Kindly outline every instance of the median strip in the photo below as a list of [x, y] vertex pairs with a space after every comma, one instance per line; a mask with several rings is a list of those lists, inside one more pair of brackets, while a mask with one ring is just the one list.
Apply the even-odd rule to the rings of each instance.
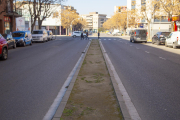
[[107, 67], [104, 60], [98, 40], [92, 40], [91, 44], [85, 58], [78, 75], [74, 84], [74, 86], [70, 86], [68, 87], [73, 87], [72, 91], [69, 93], [70, 95], [64, 109], [62, 114], [60, 120], [80, 119], [89, 120], [97, 119], [102, 120], [106, 119], [110, 120], [110, 119], [114, 120], [118, 119], [119, 120], [123, 120], [123, 116], [122, 116], [118, 101], [117, 101], [115, 92], [114, 91]]

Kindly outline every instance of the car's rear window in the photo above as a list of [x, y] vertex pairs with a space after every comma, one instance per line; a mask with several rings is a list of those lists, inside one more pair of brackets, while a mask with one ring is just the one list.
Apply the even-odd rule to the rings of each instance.
[[43, 34], [43, 31], [33, 31], [32, 34]]
[[148, 32], [145, 30], [135, 30], [136, 34], [137, 35], [142, 34], [146, 34]]
[[170, 33], [171, 32], [162, 32], [161, 35], [165, 35], [163, 36], [168, 37]]
[[19, 32], [17, 33], [13, 33], [13, 35], [11, 36], [16, 37], [24, 37], [24, 32]]

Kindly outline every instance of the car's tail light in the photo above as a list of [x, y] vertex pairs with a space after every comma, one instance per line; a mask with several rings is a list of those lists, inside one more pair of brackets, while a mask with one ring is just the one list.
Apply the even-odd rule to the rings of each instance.
[[136, 33], [135, 31], [135, 35], [136, 37]]
[[148, 32], [146, 32], [146, 35], [148, 35]]
[[162, 35], [160, 35], [160, 37], [165, 37]]
[[177, 40], [178, 42], [178, 38], [177, 36]]

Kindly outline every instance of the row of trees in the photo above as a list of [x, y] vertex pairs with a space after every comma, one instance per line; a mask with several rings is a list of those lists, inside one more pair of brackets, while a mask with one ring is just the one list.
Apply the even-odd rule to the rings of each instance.
[[82, 30], [82, 28], [84, 28], [87, 24], [86, 20], [82, 19], [76, 12], [75, 10], [67, 9], [63, 10], [62, 10], [60, 15], [59, 18], [61, 21], [62, 26], [65, 28], [66, 28], [66, 36], [67, 34], [67, 29], [71, 29], [72, 28], [78, 30]]
[[[136, 24], [137, 26], [137, 22], [136, 20], [138, 19], [146, 21], [148, 26], [148, 33], [150, 33], [150, 26], [151, 22], [155, 19], [161, 20], [165, 18], [171, 20], [173, 15], [180, 15], [180, 1], [178, 0], [142, 0], [140, 5], [138, 6], [136, 2], [137, 1], [132, 1], [132, 6], [136, 6], [136, 9], [128, 10], [125, 12], [117, 13], [114, 15], [103, 24], [103, 27], [107, 29], [116, 29], [125, 30], [127, 27], [127, 21], [128, 23], [128, 27], [135, 27]], [[173, 31], [173, 26], [174, 22], [171, 22], [171, 31]], [[148, 39], [150, 39], [150, 34], [148, 34]]]

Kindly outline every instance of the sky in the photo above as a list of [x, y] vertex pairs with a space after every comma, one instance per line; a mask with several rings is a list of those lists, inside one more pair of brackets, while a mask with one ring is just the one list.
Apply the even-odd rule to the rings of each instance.
[[98, 12], [100, 14], [107, 14], [107, 17], [111, 17], [114, 13], [114, 6], [127, 6], [127, 0], [64, 0], [67, 2], [62, 2], [63, 5], [66, 5], [73, 6], [77, 11], [80, 15], [83, 14], [89, 14], [89, 12]]

